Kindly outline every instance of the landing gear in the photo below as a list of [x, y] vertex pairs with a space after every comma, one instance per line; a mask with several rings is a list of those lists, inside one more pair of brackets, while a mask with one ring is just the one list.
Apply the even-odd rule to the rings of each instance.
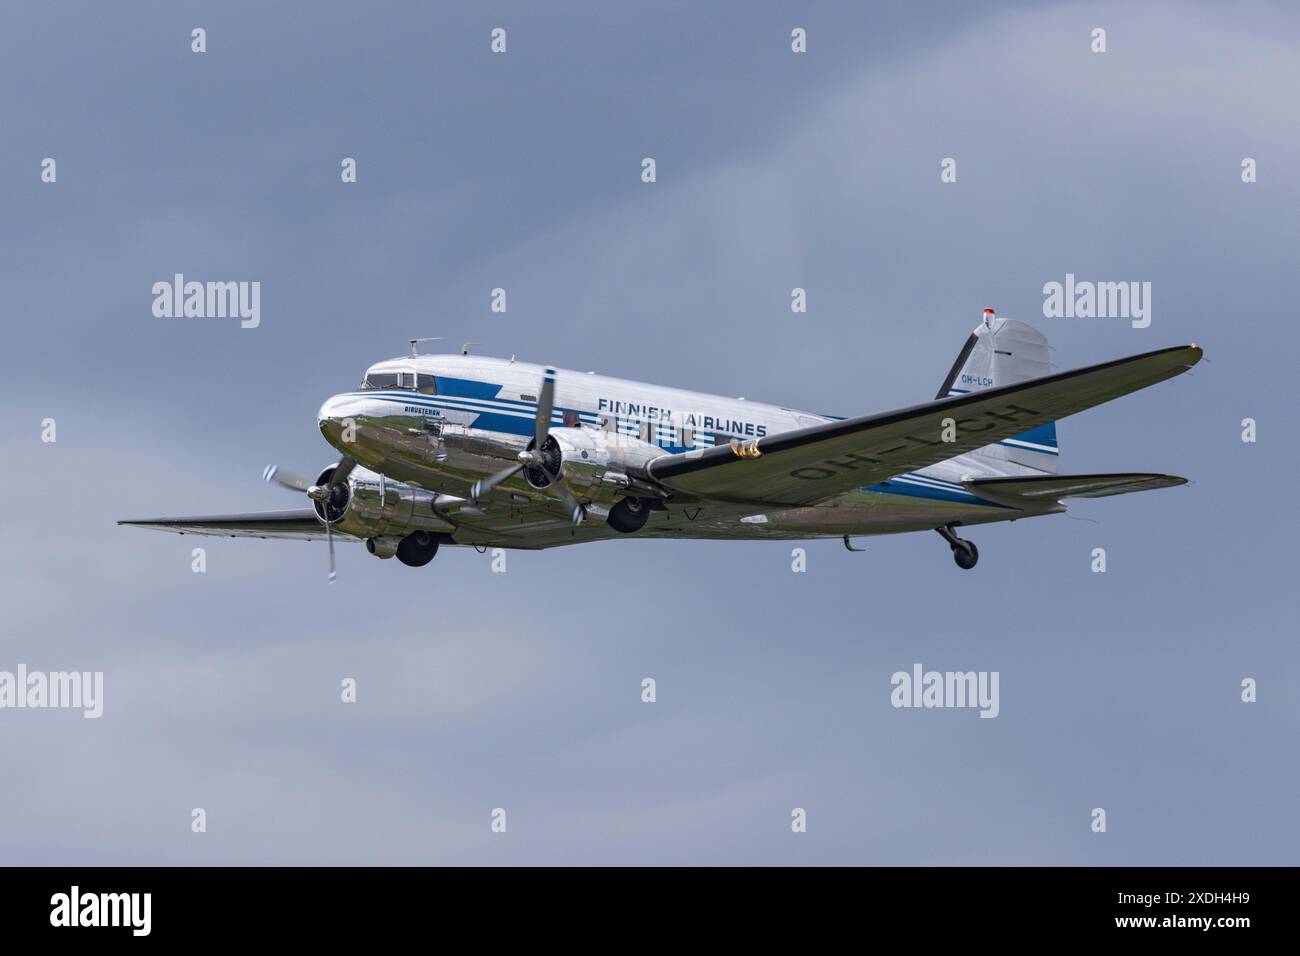
[[973, 542], [962, 540], [960, 545], [953, 548], [953, 555], [955, 563], [961, 568], [965, 570], [973, 569], [976, 565], [978, 560], [978, 549]]
[[964, 570], [974, 569], [978, 561], [979, 553], [976, 545], [972, 542], [958, 537], [953, 530], [953, 526], [950, 525], [935, 529], [950, 545], [955, 563]]
[[633, 533], [640, 530], [647, 522], [651, 509], [649, 502], [644, 499], [635, 497], [625, 497], [612, 507], [607, 518], [607, 524], [616, 531], [623, 533]]
[[437, 536], [425, 531], [416, 531], [405, 536], [397, 546], [395, 554], [399, 561], [407, 566], [420, 567], [428, 564], [436, 554], [439, 546], [439, 540]]

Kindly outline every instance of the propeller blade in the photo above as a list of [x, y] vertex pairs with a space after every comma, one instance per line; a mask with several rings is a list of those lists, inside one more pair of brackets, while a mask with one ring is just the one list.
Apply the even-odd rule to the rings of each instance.
[[356, 466], [356, 461], [347, 457], [343, 457], [331, 474], [327, 487], [331, 489], [346, 479], [351, 472]]
[[578, 501], [561, 482], [558, 476], [553, 474], [548, 471], [547, 474], [550, 479], [550, 484], [548, 488], [569, 510], [572, 522], [576, 526], [586, 518], [586, 511]]
[[301, 492], [305, 492], [312, 484], [309, 480], [300, 475], [280, 468], [276, 465], [272, 464], [264, 468], [263, 477], [266, 482], [274, 482], [287, 489]]
[[336, 568], [331, 524], [327, 520], [326, 525], [329, 569], [328, 578], [328, 583], [333, 584], [336, 579]]
[[476, 502], [498, 485], [523, 469], [525, 464], [521, 463], [510, 466], [486, 478], [476, 481], [471, 488], [469, 498], [470, 502]]
[[540, 452], [549, 432], [553, 410], [555, 383], [555, 370], [547, 368], [539, 396], [537, 413], [535, 422], [534, 443], [533, 447]]

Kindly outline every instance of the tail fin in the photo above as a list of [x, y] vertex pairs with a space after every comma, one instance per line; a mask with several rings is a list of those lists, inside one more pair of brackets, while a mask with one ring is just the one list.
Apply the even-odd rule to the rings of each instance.
[[[1021, 382], [1051, 374], [1047, 338], [1031, 326], [1016, 320], [997, 318], [991, 309], [985, 309], [984, 319], [969, 337], [936, 397], [941, 398]], [[969, 456], [999, 474], [1056, 473], [1058, 469], [1058, 449], [1055, 423], [1048, 424], [974, 451]]]

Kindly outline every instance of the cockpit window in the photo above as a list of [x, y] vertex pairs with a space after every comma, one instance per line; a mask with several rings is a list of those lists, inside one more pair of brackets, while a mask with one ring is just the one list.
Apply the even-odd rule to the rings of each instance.
[[411, 389], [429, 395], [437, 395], [436, 377], [432, 374], [403, 370], [395, 371], [367, 373], [361, 386], [361, 390]]
[[366, 375], [361, 388], [365, 390], [380, 389], [390, 389], [398, 386], [398, 374], [387, 372], [371, 372]]

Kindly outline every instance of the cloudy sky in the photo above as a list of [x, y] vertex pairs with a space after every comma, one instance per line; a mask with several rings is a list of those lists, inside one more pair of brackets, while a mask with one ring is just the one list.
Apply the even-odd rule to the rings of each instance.
[[[424, 3], [160, 3], [9, 4], [0, 15], [0, 273], [5, 303], [3, 460], [11, 482], [0, 565], [0, 669], [104, 671], [104, 717], [65, 711], [0, 710], [0, 860], [13, 863], [404, 863], [1277, 864], [1297, 862], [1297, 706], [1294, 369], [1300, 150], [1300, 15], [1283, 4]], [[322, 544], [185, 538], [114, 526], [119, 517], [286, 508], [299, 503], [259, 480], [268, 461], [308, 473], [334, 459], [313, 426], [318, 405], [418, 334], [482, 342], [481, 351], [850, 416], [930, 399], [984, 305], [1041, 327], [1062, 369], [1195, 340], [1209, 357], [1189, 375], [1060, 424], [1063, 471], [1164, 471], [1193, 479], [1185, 488], [1075, 504], [1070, 515], [978, 529], [979, 569], [962, 573], [934, 534], [807, 545], [808, 572], [792, 574], [790, 545], [626, 541], [509, 556], [507, 574], [492, 574], [489, 556], [451, 548], [420, 570], [341, 548], [339, 583], [327, 588]], [[1001, 715], [891, 708], [889, 675], [918, 662], [931, 669], [1000, 671]], [[151, 285], [174, 275], [262, 282], [262, 325], [153, 317]], [[1153, 283], [1150, 328], [1119, 320], [1043, 318], [1043, 284], [1066, 276]], [[488, 311], [495, 286], [509, 290], [508, 314]], [[207, 546], [207, 574], [190, 572], [194, 545]], [[794, 286], [808, 289], [809, 312], [790, 313]], [[357, 159], [358, 183], [340, 183], [342, 157]], [[340, 703], [342, 678], [357, 679], [358, 703]], [[507, 53], [488, 51], [492, 28], [507, 29]], [[792, 28], [807, 29], [808, 53], [790, 52]], [[639, 181], [644, 156], [657, 159], [658, 182]], [[1107, 549], [1108, 573], [1090, 572], [1093, 548]], [[191, 53], [192, 28], [206, 28], [208, 52]], [[640, 702], [642, 678], [657, 680], [658, 702]], [[943, 158], [957, 160], [957, 183], [939, 182]], [[792, 808], [807, 810], [808, 832], [791, 833]], [[57, 160], [57, 183], [40, 182], [43, 158]], [[495, 807], [508, 811], [505, 835], [488, 827]], [[1244, 417], [1258, 421], [1258, 442], [1241, 442]], [[1107, 833], [1090, 832], [1095, 807], [1107, 810]], [[1258, 680], [1258, 702], [1240, 701], [1246, 677]], [[41, 442], [42, 419], [57, 421], [57, 443]], [[190, 832], [195, 807], [207, 811], [207, 833]], [[1243, 158], [1257, 161], [1258, 182], [1242, 183]]]

